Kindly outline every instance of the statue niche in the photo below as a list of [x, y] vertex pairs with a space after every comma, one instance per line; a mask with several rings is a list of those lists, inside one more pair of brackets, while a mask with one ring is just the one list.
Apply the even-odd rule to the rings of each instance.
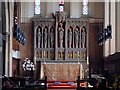
[[59, 47], [62, 48], [63, 46], [63, 39], [64, 41], [63, 37], [64, 39], [64, 34], [63, 23], [59, 23], [58, 32], [58, 39]]
[[38, 49], [39, 48], [41, 48], [42, 44], [42, 31], [41, 27], [38, 27], [37, 29], [37, 33], [36, 33], [37, 35], [36, 40]]
[[83, 26], [81, 30], [81, 36], [82, 48], [85, 48], [86, 36], [86, 28]]
[[66, 18], [66, 13], [58, 12], [56, 14], [56, 18], [59, 23], [64, 23]]
[[75, 48], [78, 48], [79, 34], [79, 28], [77, 26], [74, 30], [74, 44]]
[[72, 47], [72, 43], [73, 39], [72, 41], [73, 37], [72, 39], [73, 35], [73, 32], [72, 27], [69, 27], [68, 30], [68, 47], [71, 48]]
[[55, 33], [53, 32], [55, 32], [53, 27], [51, 27], [50, 30], [50, 47], [53, 48], [54, 48], [54, 43], [55, 39], [54, 36], [55, 38]]
[[46, 26], [43, 30], [43, 44], [44, 48], [47, 48], [48, 44], [47, 46], [48, 42], [48, 28]]

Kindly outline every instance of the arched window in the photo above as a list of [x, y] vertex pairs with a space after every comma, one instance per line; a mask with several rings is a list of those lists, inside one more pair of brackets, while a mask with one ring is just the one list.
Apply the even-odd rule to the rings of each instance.
[[40, 0], [35, 0], [35, 9], [34, 7], [35, 11], [34, 9], [35, 13], [36, 14], [40, 14], [41, 13], [40, 8]]
[[88, 0], [83, 0], [82, 7], [82, 14], [84, 15], [88, 15]]

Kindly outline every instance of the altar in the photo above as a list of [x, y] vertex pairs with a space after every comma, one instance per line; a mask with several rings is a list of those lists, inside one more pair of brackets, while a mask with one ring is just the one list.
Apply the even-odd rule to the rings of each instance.
[[85, 71], [84, 70], [84, 66], [80, 63], [44, 63], [46, 64], [42, 64], [41, 67], [41, 78], [44, 78], [42, 77], [47, 76], [47, 80], [50, 81], [76, 81], [78, 76], [80, 76], [81, 79], [84, 79]]

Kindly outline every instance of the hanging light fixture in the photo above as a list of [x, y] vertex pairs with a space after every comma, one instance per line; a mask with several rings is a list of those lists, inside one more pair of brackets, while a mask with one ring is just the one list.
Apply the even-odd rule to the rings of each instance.
[[101, 45], [105, 43], [107, 39], [112, 39], [112, 29], [111, 25], [108, 25], [107, 28], [106, 27], [103, 31], [99, 32], [98, 37], [98, 44]]
[[26, 41], [26, 37], [25, 33], [20, 29], [22, 28], [18, 25], [18, 21], [16, 16], [14, 19], [14, 25], [13, 36], [17, 41], [23, 45], [25, 45]]

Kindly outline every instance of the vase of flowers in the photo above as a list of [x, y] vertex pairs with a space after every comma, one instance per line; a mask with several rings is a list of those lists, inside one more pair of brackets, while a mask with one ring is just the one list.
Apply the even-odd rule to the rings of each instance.
[[[35, 66], [34, 63], [30, 59], [26, 58], [23, 63], [23, 65], [22, 65], [23, 69], [25, 72], [26, 73], [26, 77], [29, 77], [30, 76], [33, 77], [34, 75], [33, 73], [35, 69]], [[30, 73], [28, 74], [28, 73]], [[31, 74], [29, 75], [29, 74]]]

